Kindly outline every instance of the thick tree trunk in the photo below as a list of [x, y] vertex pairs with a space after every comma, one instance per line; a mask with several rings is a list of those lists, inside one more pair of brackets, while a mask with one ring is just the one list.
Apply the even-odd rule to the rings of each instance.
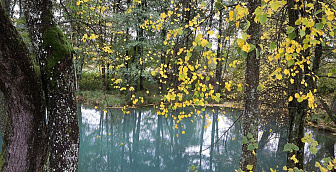
[[[256, 171], [256, 165], [257, 159], [256, 155], [255, 150], [248, 150], [248, 144], [257, 144], [258, 136], [258, 127], [259, 105], [259, 97], [258, 93], [257, 88], [259, 84], [259, 55], [256, 50], [260, 51], [259, 45], [260, 39], [260, 34], [261, 26], [254, 21], [254, 17], [253, 13], [257, 7], [261, 4], [261, 0], [248, 0], [248, 9], [249, 13], [247, 17], [248, 20], [251, 24], [247, 31], [247, 34], [251, 35], [251, 38], [248, 40], [250, 44], [255, 45], [256, 49], [253, 50], [248, 53], [246, 61], [245, 78], [244, 102], [243, 121], [243, 136], [248, 138], [248, 143], [242, 145], [242, 152], [240, 160], [240, 168], [244, 171], [248, 171], [247, 166], [252, 164], [253, 168], [251, 171]], [[246, 137], [251, 133], [252, 137]]]
[[11, 0], [1, 0], [3, 7], [5, 11], [8, 16], [11, 16], [11, 7], [10, 9], [11, 4]]
[[4, 137], [3, 163], [2, 166], [1, 171], [11, 172], [32, 171], [37, 171], [41, 166], [45, 157], [45, 122], [41, 105], [41, 91], [36, 74], [33, 69], [26, 47], [19, 34], [11, 23], [0, 3], [0, 86], [0, 90], [2, 91], [7, 104], [8, 124], [5, 130]]
[[79, 134], [78, 123], [74, 93], [74, 72], [72, 56], [72, 48], [62, 32], [57, 26], [53, 20], [52, 3], [50, 0], [25, 0], [25, 14], [27, 21], [29, 33], [37, 53], [37, 58], [40, 63], [42, 82], [46, 101], [48, 121], [49, 151], [49, 168], [45, 170], [56, 171], [77, 171], [79, 140]]

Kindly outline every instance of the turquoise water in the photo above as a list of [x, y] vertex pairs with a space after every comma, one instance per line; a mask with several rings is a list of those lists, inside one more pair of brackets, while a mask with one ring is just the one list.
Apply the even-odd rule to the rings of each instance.
[[[225, 113], [217, 109], [207, 109], [199, 114], [183, 120], [177, 124], [178, 128], [172, 129], [175, 125], [172, 118], [167, 118], [157, 115], [155, 109], [147, 108], [131, 109], [130, 114], [124, 115], [119, 109], [99, 110], [90, 107], [80, 106], [79, 111], [80, 139], [79, 166], [79, 172], [101, 172], [105, 171], [118, 172], [157, 172], [162, 171], [177, 172], [192, 171], [196, 170], [201, 171], [218, 171], [229, 172], [233, 171], [239, 167], [239, 159], [241, 150], [241, 126], [240, 121], [234, 123], [240, 116], [241, 112], [233, 109], [225, 109]], [[287, 138], [286, 128], [275, 122], [269, 122], [271, 123], [260, 128], [259, 139], [258, 162], [258, 171], [269, 171], [270, 168], [283, 170], [282, 168], [286, 163], [286, 153], [282, 151]], [[321, 161], [322, 158], [334, 154], [336, 138], [330, 134], [321, 132], [311, 129], [306, 129], [306, 132], [313, 134], [313, 138], [319, 142], [318, 150], [318, 155], [312, 155], [308, 150], [308, 145], [306, 145], [306, 152], [305, 159], [306, 167], [310, 172], [316, 161]], [[178, 110], [171, 113], [178, 114]]]

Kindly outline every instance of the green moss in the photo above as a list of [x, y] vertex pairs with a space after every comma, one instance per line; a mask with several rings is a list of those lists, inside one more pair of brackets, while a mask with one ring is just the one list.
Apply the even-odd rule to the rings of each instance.
[[63, 60], [67, 58], [71, 58], [71, 54], [72, 48], [71, 44], [68, 42], [62, 31], [59, 27], [55, 26], [54, 26], [47, 29], [46, 30], [43, 34], [43, 45], [48, 52], [50, 53], [47, 60], [48, 66], [48, 70], [52, 70], [55, 66]]

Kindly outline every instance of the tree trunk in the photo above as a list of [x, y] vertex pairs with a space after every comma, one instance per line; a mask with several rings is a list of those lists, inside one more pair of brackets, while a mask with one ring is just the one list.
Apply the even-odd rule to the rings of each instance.
[[[296, 167], [300, 169], [304, 168], [303, 167], [304, 153], [304, 144], [301, 140], [304, 136], [304, 132], [305, 118], [307, 113], [308, 107], [308, 101], [304, 100], [300, 102], [295, 98], [294, 98], [296, 93], [303, 92], [303, 94], [307, 94], [308, 88], [301, 84], [302, 79], [310, 80], [304, 77], [308, 71], [308, 67], [306, 63], [304, 63], [304, 71], [300, 68], [294, 65], [291, 66], [290, 69], [297, 72], [295, 76], [291, 75], [290, 78], [295, 82], [289, 82], [288, 89], [288, 96], [292, 96], [294, 99], [289, 102], [288, 106], [289, 118], [288, 143], [291, 143], [299, 147], [299, 151], [287, 152], [287, 167], [292, 168]], [[295, 22], [299, 17], [300, 10], [294, 9], [294, 5], [300, 6], [300, 2], [297, 2], [293, 0], [288, 0], [287, 4], [289, 20], [289, 26], [296, 28], [294, 32], [296, 32], [296, 36], [294, 40], [298, 43], [302, 45], [302, 39], [299, 37], [297, 25], [296, 27]], [[300, 52], [303, 54], [298, 55], [296, 61], [301, 61], [303, 56], [306, 58], [309, 54], [309, 49]], [[296, 163], [291, 159], [295, 155], [299, 163]], [[300, 14], [304, 16], [304, 13]]]
[[56, 171], [77, 171], [79, 140], [79, 133], [74, 92], [74, 72], [72, 56], [72, 47], [62, 32], [57, 26], [54, 21], [52, 9], [52, 2], [49, 0], [25, 0], [25, 12], [29, 33], [35, 49], [37, 53], [37, 57], [40, 64], [42, 81], [47, 109], [49, 145], [48, 149], [50, 154], [49, 159], [49, 169], [45, 170]]
[[11, 0], [1, 0], [2, 4], [6, 14], [9, 16], [11, 16], [11, 7], [10, 9], [11, 4]]
[[222, 49], [220, 45], [221, 43], [222, 45], [222, 40], [223, 40], [222, 36], [223, 36], [222, 30], [223, 16], [223, 12], [221, 11], [219, 11], [219, 28], [218, 30], [219, 38], [217, 39], [218, 41], [216, 60], [217, 63], [216, 64], [215, 76], [214, 83], [214, 91], [215, 93], [219, 93], [220, 91], [220, 85], [222, 73], [223, 62], [222, 59]]
[[0, 90], [2, 91], [7, 104], [8, 124], [5, 130], [2, 157], [3, 161], [2, 164], [1, 171], [11, 172], [26, 171], [37, 171], [43, 164], [45, 156], [45, 122], [43, 114], [43, 109], [41, 105], [41, 91], [36, 74], [33, 69], [28, 53], [28, 51], [19, 34], [11, 23], [0, 3], [0, 86]]
[[255, 150], [248, 149], [248, 144], [257, 144], [258, 136], [258, 127], [259, 105], [259, 97], [258, 93], [257, 88], [259, 84], [259, 54], [257, 54], [257, 49], [260, 53], [259, 41], [260, 43], [260, 34], [261, 26], [254, 21], [254, 17], [253, 13], [257, 7], [261, 4], [261, 0], [248, 0], [248, 9], [249, 13], [247, 17], [248, 20], [251, 24], [246, 33], [252, 37], [248, 40], [250, 44], [255, 45], [256, 49], [249, 52], [246, 59], [245, 80], [244, 100], [243, 123], [243, 136], [246, 137], [252, 134], [252, 137], [248, 137], [248, 143], [242, 145], [242, 152], [240, 160], [240, 168], [244, 171], [248, 171], [247, 166], [252, 164], [253, 168], [251, 171], [256, 171], [256, 165], [257, 159], [256, 155]]

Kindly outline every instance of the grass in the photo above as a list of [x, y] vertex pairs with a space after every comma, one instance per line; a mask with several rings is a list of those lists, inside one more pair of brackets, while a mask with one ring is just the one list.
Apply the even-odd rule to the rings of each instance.
[[87, 91], [78, 91], [76, 95], [77, 102], [78, 101], [88, 105], [102, 106], [107, 107], [121, 107], [125, 105], [126, 105], [126, 97], [123, 95], [113, 94], [110, 92], [106, 92], [101, 90], [97, 90], [91, 91], [85, 90]]

